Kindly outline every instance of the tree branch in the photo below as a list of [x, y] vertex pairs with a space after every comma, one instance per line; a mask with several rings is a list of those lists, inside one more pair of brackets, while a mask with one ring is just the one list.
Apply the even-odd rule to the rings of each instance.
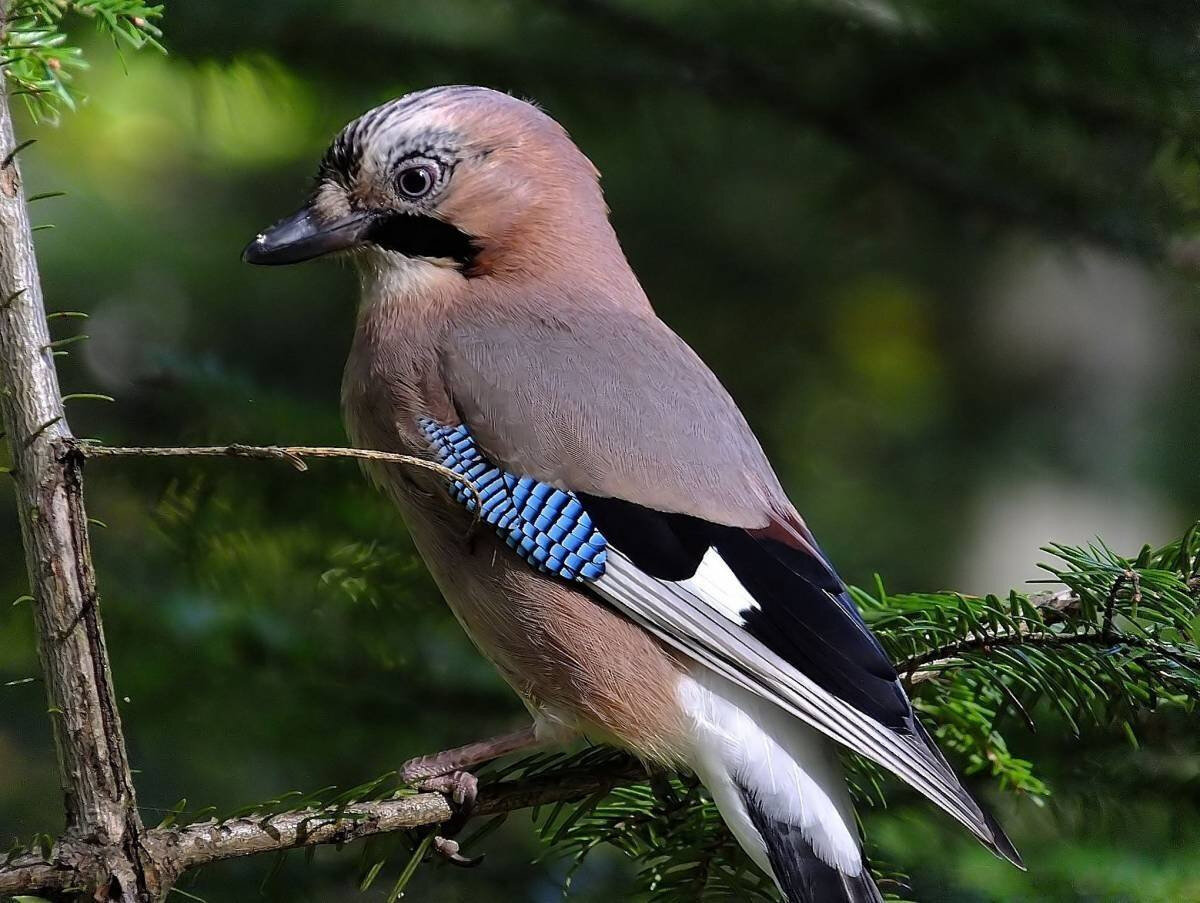
[[[972, 634], [952, 643], [943, 645], [925, 653], [896, 663], [896, 671], [904, 677], [909, 685], [915, 685], [935, 678], [947, 668], [961, 663], [961, 657], [964, 653], [981, 650], [994, 646], [1011, 646], [1030, 638], [1028, 633], [994, 635], [990, 637], [983, 637]], [[1029, 597], [1029, 604], [1043, 612], [1043, 617], [1048, 624], [1062, 620], [1067, 614], [1078, 611], [1082, 600], [1074, 590], [1065, 589], [1059, 591], [1034, 594]]]
[[[1083, 626], [1077, 630], [1060, 633], [1025, 629], [988, 635], [971, 634], [897, 663], [896, 669], [911, 686], [933, 679], [948, 668], [963, 665], [963, 656], [972, 653], [1024, 645], [1050, 647], [1089, 644], [1102, 648], [1123, 645], [1139, 648], [1170, 660], [1181, 667], [1200, 672], [1200, 661], [1190, 659], [1175, 648], [1164, 642], [1113, 630], [1114, 607], [1119, 589], [1128, 583], [1138, 592], [1138, 577], [1135, 571], [1126, 571], [1115, 580], [1106, 600], [1102, 624]], [[1042, 611], [1045, 624], [1051, 625], [1078, 611], [1082, 602], [1075, 590], [1065, 589], [1057, 592], [1036, 594], [1029, 597], [1030, 604]]]
[[481, 510], [482, 500], [474, 483], [442, 464], [415, 456], [367, 449], [315, 446], [255, 446], [240, 444], [188, 447], [132, 447], [108, 446], [72, 441], [72, 447], [83, 458], [128, 457], [228, 457], [286, 461], [301, 472], [308, 470], [304, 458], [357, 459], [372, 462], [401, 464], [431, 471], [444, 477], [474, 496], [477, 511]]
[[[139, 844], [147, 872], [163, 894], [186, 871], [227, 859], [325, 844], [342, 844], [381, 834], [437, 825], [451, 819], [454, 810], [442, 794], [422, 793], [396, 799], [349, 804], [343, 808], [319, 807], [142, 831]], [[551, 803], [576, 800], [648, 779], [646, 768], [628, 757], [588, 768], [581, 767], [483, 786], [472, 814], [485, 816]], [[77, 463], [85, 458], [124, 457], [227, 457], [285, 461], [304, 471], [307, 458], [349, 458], [424, 468], [469, 487], [469, 482], [440, 464], [409, 456], [365, 449], [301, 446], [112, 447], [81, 443], [65, 435], [59, 441], [62, 461]], [[0, 868], [0, 893], [55, 892], [82, 885], [92, 887], [91, 876], [107, 874], [109, 846], [68, 834], [59, 840], [48, 858], [29, 853]], [[1106, 643], [1102, 630], [1063, 633], [1015, 631], [1009, 634], [969, 636], [900, 663], [899, 670], [915, 683], [931, 679], [942, 669], [962, 665], [964, 654], [1026, 643], [1049, 645], [1089, 642]], [[1054, 624], [1077, 611], [1082, 602], [1076, 591], [1068, 589], [1032, 595], [1028, 601], [1042, 612], [1045, 623]]]
[[405, 464], [429, 469], [454, 480], [462, 480], [461, 476], [448, 468], [428, 460], [408, 455], [358, 448], [314, 446], [256, 446], [241, 444], [212, 446], [172, 447], [134, 447], [108, 446], [89, 443], [76, 443], [79, 453], [86, 458], [119, 457], [236, 457], [266, 460], [285, 460], [301, 471], [308, 470], [303, 458], [347, 458]]
[[[36, 621], [39, 652], [52, 720], [67, 821], [66, 836], [77, 842], [95, 842], [103, 851], [89, 875], [90, 886], [102, 888], [106, 900], [134, 903], [150, 899], [155, 878], [144, 869], [140, 837], [142, 832], [120, 720], [113, 691], [91, 560], [88, 522], [82, 498], [80, 457], [64, 452], [63, 441], [70, 437], [57, 379], [28, 214], [22, 193], [18, 155], [23, 146], [15, 141], [6, 92], [0, 94], [0, 267], [0, 410], [11, 447], [19, 516]], [[0, 0], [0, 33], [7, 28], [7, 2]]]
[[910, 682], [917, 683], [934, 678], [943, 667], [961, 663], [962, 656], [969, 653], [1023, 645], [1052, 647], [1085, 643], [1093, 643], [1097, 645], [1109, 645], [1123, 640], [1106, 639], [1100, 631], [1087, 629], [1078, 632], [1056, 633], [1036, 633], [1012, 632], [986, 636], [974, 636], [941, 646], [898, 664], [897, 669], [898, 673], [911, 675]]
[[[143, 835], [143, 845], [167, 886], [188, 870], [231, 858], [326, 844], [342, 844], [385, 833], [438, 825], [452, 818], [453, 809], [441, 793], [422, 793], [397, 799], [350, 804], [343, 811], [333, 808], [310, 808], [270, 815], [254, 815], [226, 820], [212, 820], [180, 827], [150, 829]], [[479, 816], [495, 815], [556, 802], [579, 800], [621, 785], [648, 779], [646, 768], [631, 758], [621, 758], [599, 767], [571, 769], [482, 786], [472, 814]], [[80, 875], [93, 873], [100, 847], [66, 838], [58, 842], [48, 859], [31, 853], [0, 868], [0, 894], [62, 891], [80, 884]]]

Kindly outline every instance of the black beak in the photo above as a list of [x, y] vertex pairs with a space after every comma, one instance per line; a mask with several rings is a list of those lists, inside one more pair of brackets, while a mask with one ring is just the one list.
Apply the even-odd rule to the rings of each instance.
[[334, 252], [354, 248], [364, 241], [374, 218], [371, 213], [358, 213], [330, 221], [321, 221], [308, 206], [278, 222], [257, 236], [243, 251], [242, 258], [245, 262], [260, 265], [283, 265], [301, 262]]

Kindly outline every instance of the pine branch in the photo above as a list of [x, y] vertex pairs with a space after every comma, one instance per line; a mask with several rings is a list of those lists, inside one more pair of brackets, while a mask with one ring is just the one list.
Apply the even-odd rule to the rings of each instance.
[[[897, 662], [896, 670], [911, 686], [936, 678], [939, 673], [961, 662], [963, 655], [972, 652], [985, 652], [990, 649], [1019, 645], [1027, 639], [1036, 644], [1044, 638], [1040, 635], [1031, 635], [1027, 627], [1022, 627], [1019, 631], [1003, 636], [977, 636], [969, 635], [923, 653]], [[1057, 592], [1037, 594], [1029, 596], [1029, 604], [1042, 612], [1047, 624], [1057, 623], [1064, 615], [1078, 611], [1081, 603], [1079, 596], [1072, 589]]]
[[22, 96], [34, 118], [54, 118], [61, 108], [74, 109], [79, 98], [74, 82], [74, 74], [88, 67], [82, 52], [63, 29], [63, 18], [70, 15], [93, 21], [97, 29], [132, 49], [150, 47], [166, 52], [159, 40], [161, 33], [154, 24], [163, 14], [163, 5], [152, 5], [136, 0], [12, 0], [9, 6], [0, 54], [0, 65], [4, 70], [9, 96]]
[[[1200, 688], [1200, 652], [1195, 645], [1195, 596], [1200, 593], [1200, 531], [1191, 531], [1180, 542], [1128, 561], [1101, 547], [1049, 547], [1065, 564], [1050, 571], [1067, 589], [1027, 597], [1013, 592], [1006, 601], [950, 593], [895, 595], [852, 592], [918, 694], [914, 698], [945, 744], [967, 760], [969, 771], [989, 766], [1004, 785], [1028, 794], [1048, 793], [1028, 763], [1011, 755], [997, 727], [1005, 710], [1016, 710], [1031, 724], [1028, 710], [1039, 700], [1051, 699], [1072, 725], [1084, 713], [1100, 721], [1118, 702], [1131, 712], [1163, 701], [1190, 704], [1187, 688]], [[696, 782], [662, 775], [648, 783], [644, 771], [613, 750], [591, 750], [577, 757], [535, 756], [498, 775], [521, 774], [519, 780], [488, 784], [476, 813], [487, 815], [552, 804], [538, 827], [552, 854], [573, 857], [576, 868], [598, 844], [615, 845], [640, 864], [639, 880], [650, 899], [663, 901], [722, 893], [744, 899], [772, 900], [774, 890], [748, 862]], [[340, 810], [321, 805], [243, 815], [235, 819], [147, 831], [145, 843], [163, 880], [174, 881], [184, 870], [221, 859], [326, 843], [336, 843], [443, 822], [450, 814], [449, 804], [432, 793], [392, 800], [342, 801]], [[298, 446], [110, 447], [68, 441], [67, 449], [80, 457], [226, 457], [285, 461], [303, 471], [306, 458], [349, 458], [426, 468], [455, 483], [463, 479], [424, 459], [362, 449]], [[0, 881], [72, 880], [64, 863], [80, 853], [64, 839], [55, 858], [23, 861], [20, 880], [0, 868]], [[860, 803], [880, 797], [878, 770], [859, 762], [853, 781]], [[900, 888], [897, 876], [878, 875], [884, 887]]]

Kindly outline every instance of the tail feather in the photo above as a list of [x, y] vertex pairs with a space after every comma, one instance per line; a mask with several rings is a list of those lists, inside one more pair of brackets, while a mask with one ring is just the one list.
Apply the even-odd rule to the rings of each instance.
[[859, 874], [851, 876], [829, 864], [816, 855], [799, 828], [771, 818], [764, 812], [752, 791], [739, 787], [751, 821], [765, 842], [768, 858], [776, 881], [789, 903], [883, 903], [883, 898], [871, 875], [864, 858]]
[[[1018, 850], [995, 818], [982, 802], [972, 797], [986, 827], [990, 830], [991, 836], [985, 837], [976, 832], [978, 839], [997, 856], [1006, 860], [1018, 868], [1025, 870], [1025, 866]], [[957, 772], [952, 767], [928, 731], [918, 718], [914, 717], [913, 722], [918, 736], [937, 758], [948, 772], [957, 776]]]
[[830, 741], [776, 707], [714, 675], [697, 672], [680, 683], [679, 699], [692, 727], [692, 767], [708, 789], [730, 829], [751, 858], [773, 878], [790, 903], [882, 903], [862, 853], [846, 784]]

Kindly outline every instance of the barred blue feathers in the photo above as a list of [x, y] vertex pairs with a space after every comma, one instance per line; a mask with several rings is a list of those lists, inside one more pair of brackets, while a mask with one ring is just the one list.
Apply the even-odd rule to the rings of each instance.
[[462, 481], [448, 482], [448, 488], [454, 498], [472, 512], [482, 503], [482, 519], [494, 527], [510, 548], [533, 567], [566, 580], [590, 582], [604, 574], [607, 551], [607, 543], [575, 495], [529, 477], [505, 472], [484, 458], [466, 425], [446, 426], [424, 417], [418, 423], [432, 447], [439, 463], [465, 478], [474, 488], [479, 497]]

